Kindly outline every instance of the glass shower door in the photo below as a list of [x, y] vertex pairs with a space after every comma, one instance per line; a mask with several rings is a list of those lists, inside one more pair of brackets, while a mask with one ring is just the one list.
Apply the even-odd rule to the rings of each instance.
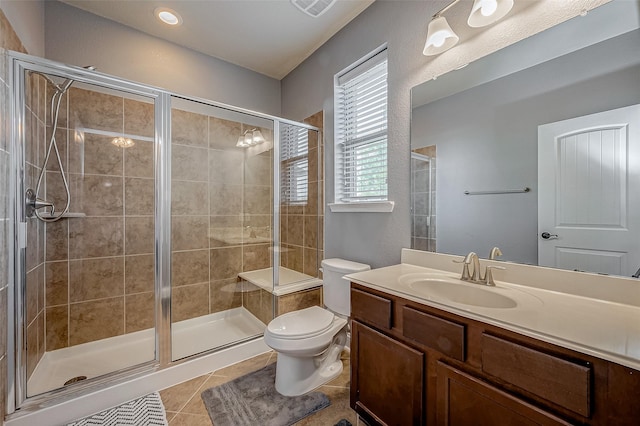
[[26, 224], [26, 247], [23, 261], [24, 285], [22, 316], [24, 327], [18, 342], [24, 350], [18, 356], [27, 378], [25, 395], [29, 397], [67, 386], [76, 386], [85, 381], [155, 360], [155, 278], [154, 274], [155, 142], [154, 97], [89, 83], [87, 79], [76, 80], [59, 70], [46, 70], [40, 67], [39, 71], [23, 69], [22, 106], [18, 109], [23, 123], [22, 195], [28, 190], [40, 200], [35, 211], [22, 210]]
[[278, 286], [285, 286], [303, 281], [312, 280], [318, 277], [319, 259], [322, 240], [320, 229], [322, 222], [322, 205], [319, 201], [322, 182], [319, 178], [319, 131], [289, 123], [280, 123], [280, 179], [281, 183], [280, 196], [280, 208], [281, 250]]
[[436, 175], [436, 145], [411, 150], [411, 219], [412, 223], [411, 242], [411, 248], [418, 250], [429, 251], [436, 252], [436, 210], [435, 206], [436, 196], [435, 173]]
[[270, 268], [271, 264], [272, 182], [271, 160], [273, 148], [272, 121], [208, 104], [173, 96], [171, 100], [171, 316], [172, 361], [210, 350], [226, 346], [261, 335], [265, 325], [272, 317], [272, 301], [263, 295], [260, 287], [246, 284], [241, 278], [242, 272]]

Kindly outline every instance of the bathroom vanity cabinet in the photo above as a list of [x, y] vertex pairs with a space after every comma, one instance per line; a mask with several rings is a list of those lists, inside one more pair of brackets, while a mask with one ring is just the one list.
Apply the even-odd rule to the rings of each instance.
[[478, 321], [358, 284], [351, 283], [352, 320], [351, 361], [351, 407], [370, 425], [563, 425], [578, 424], [601, 425], [640, 425], [640, 371]]

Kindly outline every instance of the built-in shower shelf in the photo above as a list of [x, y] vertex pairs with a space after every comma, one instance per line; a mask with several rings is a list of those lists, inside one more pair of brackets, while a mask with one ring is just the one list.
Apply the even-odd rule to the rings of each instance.
[[[85, 218], [86, 214], [85, 213], [77, 212], [70, 212], [62, 215], [63, 218]], [[53, 215], [49, 213], [44, 213], [40, 215], [44, 218], [49, 218], [56, 217], [59, 215], [55, 214]]]

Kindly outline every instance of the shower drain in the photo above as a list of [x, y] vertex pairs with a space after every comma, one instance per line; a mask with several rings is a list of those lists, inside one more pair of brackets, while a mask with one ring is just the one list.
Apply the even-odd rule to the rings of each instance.
[[77, 376], [68, 380], [64, 383], [64, 387], [65, 386], [84, 380], [87, 379], [87, 376]]

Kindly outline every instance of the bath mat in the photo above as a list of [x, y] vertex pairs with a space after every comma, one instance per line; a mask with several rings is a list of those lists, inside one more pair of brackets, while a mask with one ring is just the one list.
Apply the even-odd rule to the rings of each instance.
[[134, 400], [125, 403], [116, 407], [82, 419], [68, 425], [69, 426], [167, 426], [166, 413], [159, 394], [156, 392]]
[[320, 392], [312, 392], [304, 395], [293, 397], [284, 397], [275, 390], [275, 363], [229, 382], [206, 390], [200, 395], [215, 426], [288, 426], [330, 405], [329, 397]]

